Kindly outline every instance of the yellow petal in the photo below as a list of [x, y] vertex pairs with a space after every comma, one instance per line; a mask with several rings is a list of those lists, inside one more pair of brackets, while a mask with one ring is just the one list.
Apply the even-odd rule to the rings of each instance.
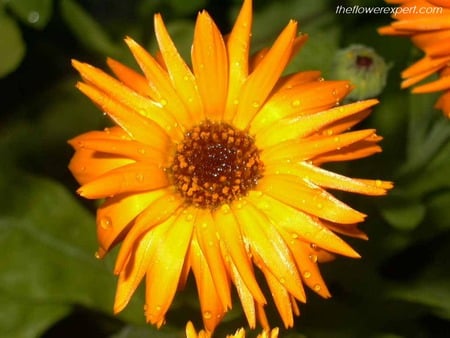
[[304, 299], [305, 295], [300, 283], [301, 281], [289, 250], [284, 241], [270, 220], [250, 203], [237, 202], [232, 205], [233, 211], [250, 246], [251, 251], [256, 253], [260, 256], [263, 263], [290, 292], [299, 299]]
[[217, 225], [217, 231], [221, 240], [221, 241], [226, 248], [240, 276], [256, 301], [265, 305], [266, 301], [265, 298], [255, 278], [254, 272], [249, 258], [249, 254], [246, 252], [242, 232], [229, 206], [226, 204], [216, 210], [213, 214], [215, 222]]
[[317, 244], [320, 247], [332, 252], [351, 257], [359, 257], [359, 255], [346, 243], [323, 225], [319, 219], [296, 209], [267, 195], [264, 193], [257, 192], [249, 194], [248, 199], [262, 212], [266, 215], [277, 228], [281, 228], [288, 232], [294, 237], [299, 237], [308, 242]]
[[259, 149], [266, 149], [272, 145], [277, 144], [283, 141], [307, 136], [312, 134], [324, 127], [333, 123], [357, 114], [369, 108], [378, 103], [378, 100], [372, 99], [337, 107], [310, 115], [302, 116], [288, 117], [279, 120], [266, 127], [258, 132], [255, 137], [255, 141]]
[[391, 183], [373, 180], [365, 180], [346, 177], [310, 164], [307, 162], [290, 162], [287, 161], [283, 162], [271, 163], [265, 162], [265, 174], [277, 174], [275, 173], [295, 175], [295, 176], [302, 177], [305, 181], [309, 181], [321, 187], [346, 191], [368, 195], [382, 195], [386, 194], [386, 190], [392, 187]]

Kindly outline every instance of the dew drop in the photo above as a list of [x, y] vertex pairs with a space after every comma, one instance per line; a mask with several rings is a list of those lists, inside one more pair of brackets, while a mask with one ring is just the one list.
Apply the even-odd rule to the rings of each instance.
[[238, 99], [234, 99], [233, 102], [234, 105], [238, 105], [239, 104], [239, 100]]
[[256, 101], [255, 100], [252, 104], [253, 109], [254, 108], [258, 108], [260, 105], [260, 103]]
[[96, 259], [101, 259], [101, 256], [99, 252], [97, 250], [94, 255]]
[[317, 263], [318, 259], [318, 256], [313, 254], [309, 255], [309, 259], [314, 263]]
[[317, 244], [313, 243], [310, 244], [310, 245], [312, 249], [317, 250]]
[[280, 278], [279, 281], [281, 284], [285, 284], [286, 282], [285, 278]]
[[314, 288], [315, 291], [320, 291], [321, 290], [321, 286], [319, 284], [315, 284], [313, 288]]
[[210, 319], [212, 318], [212, 314], [211, 311], [204, 311], [203, 313], [203, 317], [206, 319]]
[[100, 227], [104, 229], [104, 230], [108, 230], [111, 229], [112, 225], [112, 221], [110, 217], [108, 216], [103, 216], [105, 217], [101, 217], [99, 221]]
[[144, 175], [143, 173], [140, 173], [136, 174], [136, 180], [139, 182], [143, 182], [144, 180]]
[[337, 90], [335, 89], [332, 90], [332, 95], [335, 96], [337, 95]]
[[85, 167], [87, 166], [82, 166], [80, 169], [81, 172], [85, 172], [87, 168]]
[[138, 150], [137, 150], [139, 154], [144, 155], [146, 154], [146, 150], [143, 148], [138, 148]]
[[225, 204], [221, 206], [221, 210], [223, 214], [228, 214], [230, 212], [230, 208], [228, 204]]
[[190, 78], [186, 75], [182, 78], [186, 81], [190, 80], [188, 79]]
[[167, 101], [166, 99], [162, 99], [161, 98], [160, 103], [162, 106], [166, 106], [168, 102]]
[[27, 18], [30, 23], [34, 24], [38, 22], [40, 18], [40, 14], [36, 11], [33, 11], [29, 12], [29, 13]]
[[300, 100], [296, 99], [298, 100], [295, 100], [291, 102], [291, 106], [295, 108], [300, 106]]
[[296, 233], [291, 233], [291, 237], [294, 239], [298, 239], [299, 237], [300, 236]]
[[322, 209], [323, 208], [323, 204], [319, 203], [315, 206], [319, 209]]
[[187, 214], [185, 218], [186, 218], [186, 221], [191, 222], [193, 220], [194, 216], [191, 214]]
[[375, 181], [375, 183], [377, 187], [381, 187], [382, 185], [382, 181], [378, 179]]
[[303, 276], [305, 279], [309, 279], [311, 276], [311, 272], [307, 271], [306, 270], [303, 274]]

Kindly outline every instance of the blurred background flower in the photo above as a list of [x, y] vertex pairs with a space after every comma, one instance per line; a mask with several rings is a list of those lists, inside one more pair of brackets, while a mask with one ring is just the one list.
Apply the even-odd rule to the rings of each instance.
[[[0, 337], [114, 337], [183, 337], [188, 319], [201, 328], [201, 318], [192, 315], [198, 312], [198, 300], [192, 280], [188, 282], [187, 290], [177, 297], [166, 326], [160, 332], [142, 322], [143, 290], [139, 290], [127, 309], [118, 317], [111, 315], [116, 281], [111, 275], [114, 257], [100, 262], [94, 257], [96, 242], [94, 210], [98, 206], [75, 197], [76, 184], [66, 166], [73, 152], [65, 141], [85, 131], [104, 128], [108, 121], [74, 87], [78, 77], [70, 65], [70, 58], [81, 59], [96, 65], [104, 64], [106, 54], [134, 67], [123, 43], [124, 36], [131, 36], [152, 51], [156, 49], [152, 26], [154, 12], [162, 12], [170, 32], [187, 60], [189, 56], [194, 17], [199, 9], [206, 8], [224, 32], [228, 32], [242, 1], [238, 0], [135, 0], [126, 2], [115, 0], [10, 0], [0, 2], [0, 87], [1, 91], [0, 142], [0, 243], [2, 248], [0, 266]], [[444, 337], [450, 330], [450, 272], [448, 260], [450, 253], [450, 124], [434, 107], [438, 94], [413, 95], [400, 89], [400, 72], [421, 58], [422, 54], [408, 39], [380, 36], [376, 28], [392, 23], [389, 14], [336, 14], [336, 6], [389, 6], [381, 0], [350, 0], [337, 2], [296, 0], [255, 0], [253, 46], [255, 50], [271, 44], [289, 18], [298, 19], [300, 31], [308, 33], [310, 39], [285, 72], [304, 70], [323, 70], [325, 79], [330, 77], [333, 57], [338, 50], [351, 44], [363, 44], [374, 49], [387, 63], [392, 64], [385, 88], [379, 95], [380, 103], [361, 127], [375, 128], [382, 137], [383, 153], [351, 164], [341, 164], [334, 168], [343, 174], [356, 177], [379, 177], [396, 182], [396, 188], [388, 197], [375, 200], [359, 196], [338, 196], [370, 216], [362, 227], [371, 239], [367, 242], [350, 241], [363, 258], [359, 260], [339, 259], [332, 264], [321, 265], [333, 298], [326, 301], [313, 295], [290, 331], [280, 330], [280, 337]], [[217, 329], [217, 336], [222, 337], [246, 325], [243, 313], [235, 306]], [[268, 313], [274, 325], [278, 325], [276, 315]], [[260, 331], [246, 333], [255, 336]]]

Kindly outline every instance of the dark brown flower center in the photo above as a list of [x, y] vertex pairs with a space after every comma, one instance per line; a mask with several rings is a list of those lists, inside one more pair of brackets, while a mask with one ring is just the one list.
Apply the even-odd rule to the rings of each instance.
[[258, 179], [261, 178], [264, 166], [259, 157], [259, 151], [256, 147], [253, 138], [245, 132], [238, 130], [226, 123], [218, 123], [206, 121], [186, 132], [183, 142], [178, 144], [172, 165], [170, 169], [175, 186], [185, 199], [187, 203], [202, 208], [215, 208], [221, 204], [228, 203], [246, 194], [257, 185]]

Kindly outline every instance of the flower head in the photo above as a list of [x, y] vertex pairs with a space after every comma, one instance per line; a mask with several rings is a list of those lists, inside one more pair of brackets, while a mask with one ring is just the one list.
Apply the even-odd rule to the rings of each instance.
[[330, 76], [334, 79], [343, 79], [350, 80], [355, 87], [354, 90], [347, 95], [346, 99], [353, 100], [359, 100], [376, 97], [381, 93], [386, 84], [387, 75], [389, 67], [385, 62], [372, 48], [357, 44], [353, 44], [337, 52], [333, 59], [333, 64]]
[[425, 53], [423, 58], [403, 71], [401, 75], [403, 79], [402, 88], [406, 88], [414, 85], [433, 74], [438, 74], [439, 78], [431, 82], [417, 86], [413, 89], [413, 93], [426, 93], [443, 91], [443, 93], [435, 104], [436, 108], [442, 110], [445, 115], [450, 118], [450, 3], [446, 0], [389, 0], [388, 2], [400, 5], [398, 11], [392, 16], [396, 21], [390, 25], [379, 29], [379, 34], [392, 35], [409, 36], [414, 44]]
[[338, 104], [352, 88], [347, 81], [323, 81], [319, 72], [311, 71], [282, 76], [284, 68], [306, 39], [306, 35], [297, 35], [297, 23], [291, 20], [271, 47], [249, 58], [252, 15], [252, 0], [245, 0], [231, 33], [225, 40], [207, 12], [200, 12], [196, 22], [192, 52], [192, 68], [181, 58], [168, 33], [160, 15], [155, 15], [155, 30], [160, 50], [157, 58], [152, 56], [129, 37], [125, 40], [141, 68], [143, 75], [110, 58], [107, 62], [117, 79], [90, 65], [72, 61], [84, 80], [76, 86], [116, 123], [113, 127], [80, 135], [69, 141], [76, 151], [69, 168], [80, 183], [79, 194], [88, 199], [106, 199], [97, 211], [98, 257], [102, 257], [121, 241], [114, 272], [119, 276], [114, 310], [119, 313], [128, 303], [139, 284], [145, 277], [146, 293], [145, 314], [147, 321], [158, 326], [162, 324], [178, 289], [183, 288], [190, 272], [194, 275], [198, 290], [203, 321], [207, 331], [211, 333], [231, 306], [231, 287], [236, 288], [249, 324], [253, 329], [258, 319], [267, 332], [269, 327], [264, 310], [267, 299], [255, 276], [255, 269], [259, 269], [264, 276], [285, 326], [292, 327], [294, 314], [299, 314], [298, 302], [306, 302], [304, 284], [326, 299], [330, 295], [319, 271], [318, 262], [329, 260], [336, 254], [359, 258], [359, 255], [336, 234], [365, 238], [357, 226], [366, 216], [332, 196], [326, 189], [340, 190], [369, 195], [383, 195], [392, 185], [388, 182], [347, 177], [319, 168], [322, 163], [358, 159], [379, 152], [380, 137], [372, 129], [353, 131], [348, 130], [366, 117], [376, 100], [362, 101], [343, 106]]

